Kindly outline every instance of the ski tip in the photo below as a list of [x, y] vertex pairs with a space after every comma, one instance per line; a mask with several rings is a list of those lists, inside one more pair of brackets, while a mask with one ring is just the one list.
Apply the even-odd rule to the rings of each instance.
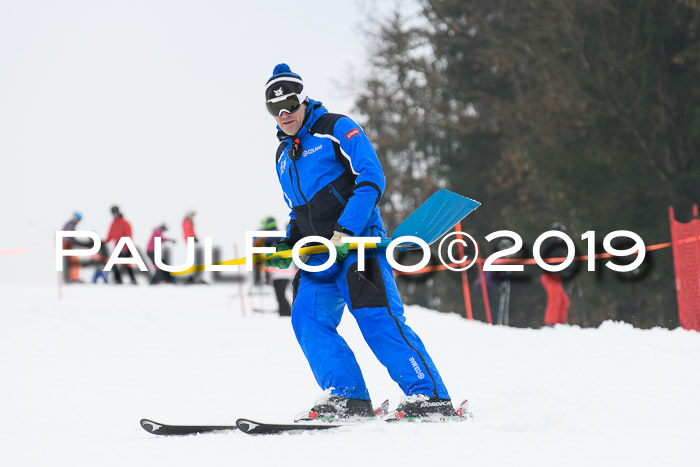
[[150, 433], [156, 433], [163, 425], [148, 419], [141, 419], [140, 422], [141, 427], [145, 430]]
[[241, 431], [245, 433], [251, 433], [255, 431], [255, 430], [259, 425], [259, 424], [250, 420], [246, 419], [238, 419], [236, 422], [236, 427]]

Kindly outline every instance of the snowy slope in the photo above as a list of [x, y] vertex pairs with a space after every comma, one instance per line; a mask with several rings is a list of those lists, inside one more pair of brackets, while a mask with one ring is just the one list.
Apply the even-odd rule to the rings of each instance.
[[[456, 403], [468, 397], [475, 419], [472, 423], [389, 425], [379, 422], [332, 432], [255, 438], [239, 433], [160, 439], [141, 430], [138, 421], [142, 416], [167, 423], [233, 423], [238, 416], [285, 422], [312, 405], [319, 392], [291, 330], [290, 322], [271, 313], [242, 313], [237, 286], [154, 287], [66, 286], [59, 301], [56, 287], [0, 284], [0, 465], [108, 466], [280, 465], [528, 465], [545, 466], [576, 465], [695, 465], [700, 431], [700, 334], [682, 330], [637, 330], [626, 324], [607, 322], [597, 330], [563, 326], [538, 331], [497, 327], [414, 307], [407, 308], [408, 321], [424, 339]], [[401, 394], [364, 343], [351, 316], [347, 313], [340, 330], [357, 354], [375, 403], [390, 397], [394, 406]], [[268, 296], [247, 303], [271, 307], [274, 299]]]

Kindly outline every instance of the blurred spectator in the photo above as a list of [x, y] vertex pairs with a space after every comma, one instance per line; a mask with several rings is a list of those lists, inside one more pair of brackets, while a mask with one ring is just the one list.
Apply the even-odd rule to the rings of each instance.
[[[254, 263], [253, 268], [254, 275], [253, 286], [260, 286], [264, 283], [270, 283], [269, 278], [266, 273], [265, 281], [262, 280], [263, 262]], [[279, 242], [279, 238], [259, 237], [253, 239], [253, 247], [275, 246]], [[277, 229], [277, 224], [274, 217], [266, 217], [261, 222], [261, 230], [270, 231]]]
[[[562, 279], [561, 272], [552, 272], [544, 271], [540, 278], [541, 283], [547, 294], [547, 301], [544, 319], [544, 325], [549, 326], [557, 324], [566, 324], [568, 318], [569, 298], [562, 285]], [[563, 258], [567, 256], [567, 245], [563, 240], [557, 237], [548, 237], [542, 244], [540, 250], [543, 259], [552, 258]], [[556, 222], [551, 225], [550, 230], [556, 230], [562, 232], [566, 232], [566, 227], [561, 222]]]
[[[199, 241], [195, 232], [193, 219], [196, 213], [194, 210], [188, 210], [182, 224], [183, 230], [183, 235], [185, 243], [185, 247], [187, 247], [188, 238], [193, 238], [195, 243], [195, 265], [202, 265], [202, 252], [200, 247], [199, 249]], [[207, 284], [201, 277], [201, 271], [197, 271], [189, 275], [189, 277], [185, 283], [188, 284]]]
[[[492, 317], [494, 324], [508, 324], [509, 309], [511, 289], [511, 271], [500, 271], [484, 270], [483, 276], [486, 287], [489, 292], [487, 294], [490, 307], [494, 316]], [[496, 247], [496, 251], [501, 251], [515, 246], [511, 238], [503, 238], [498, 243]], [[474, 289], [481, 284], [481, 277], [477, 276], [473, 284]], [[514, 255], [508, 255], [501, 258], [509, 258]]]
[[192, 237], [197, 244], [199, 241], [195, 232], [193, 219], [196, 213], [193, 209], [187, 212], [187, 213], [183, 221], [182, 228], [183, 226], [183, 235], [186, 243], [188, 238]]
[[[129, 222], [125, 219], [117, 206], [111, 206], [111, 212], [113, 216], [113, 221], [110, 227], [107, 237], [104, 241], [105, 244], [113, 241], [116, 246], [121, 238], [125, 237], [132, 238], [132, 228]], [[124, 267], [129, 277], [132, 284], [136, 285], [137, 283], [131, 265], [119, 265], [115, 264], [113, 268], [114, 276], [115, 280], [118, 284], [122, 284], [121, 274], [119, 268]], [[131, 255], [127, 247], [122, 247], [121, 251], [118, 253], [118, 257], [130, 257]]]
[[109, 271], [104, 271], [104, 268], [109, 259], [107, 249], [105, 244], [103, 243], [97, 253], [97, 254], [92, 256], [91, 264], [93, 264], [96, 268], [92, 278], [92, 283], [97, 283], [98, 279], [102, 279], [105, 284], [108, 283]]
[[[175, 243], [175, 240], [164, 236], [164, 232], [168, 229], [166, 224], [163, 223], [154, 229], [148, 243], [146, 252], [148, 257], [155, 268], [155, 273], [150, 282], [150, 284], [170, 283], [175, 284], [176, 282], [174, 277], [167, 271], [162, 270], [155, 264], [155, 238], [160, 237], [161, 239], [161, 244], [164, 242], [171, 242]], [[165, 261], [165, 253], [161, 250], [162, 254], [161, 258]]]
[[[79, 278], [80, 274], [80, 261], [77, 256], [66, 256], [68, 264], [67, 271], [67, 283], [82, 283], [83, 281]], [[77, 225], [82, 219], [82, 215], [80, 212], [76, 211], [68, 222], [63, 227], [62, 231], [76, 231]], [[64, 238], [62, 246], [64, 250], [74, 249], [78, 246], [88, 247], [91, 246], [75, 238], [69, 238]]]
[[[293, 263], [289, 268], [285, 270], [274, 267], [265, 267], [266, 278], [266, 282], [271, 283], [274, 289], [278, 305], [278, 312], [280, 316], [291, 316], [291, 307], [286, 295], [287, 288], [291, 282], [294, 275], [294, 267]], [[263, 221], [263, 230], [277, 230], [277, 225], [275, 219], [270, 216]], [[264, 237], [264, 246], [269, 247], [274, 247], [280, 242], [281, 238], [269, 237]], [[255, 263], [261, 265], [264, 263]]]

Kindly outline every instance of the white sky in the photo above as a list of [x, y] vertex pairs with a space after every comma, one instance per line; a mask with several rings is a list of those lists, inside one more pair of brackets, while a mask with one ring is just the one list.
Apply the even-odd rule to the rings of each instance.
[[[196, 225], [198, 236], [211, 236], [227, 258], [233, 258], [233, 243], [243, 246], [245, 231], [257, 229], [262, 218], [273, 214], [281, 224], [288, 214], [274, 171], [275, 127], [264, 107], [263, 86], [277, 63], [286, 62], [304, 79], [306, 92], [335, 112], [352, 114], [353, 88], [366, 69], [368, 17], [384, 15], [394, 7], [394, 2], [265, 1], [261, 2], [207, 1], [83, 0], [62, 1], [2, 0], [0, 8], [0, 251], [45, 245], [77, 209], [85, 215], [80, 227], [105, 237], [111, 220], [109, 207], [117, 203], [133, 226], [135, 244], [144, 249], [154, 226], [165, 220], [185, 256], [180, 223], [187, 209], [197, 210]], [[0, 257], [0, 280], [55, 280], [53, 247], [45, 247], [32, 253]]]

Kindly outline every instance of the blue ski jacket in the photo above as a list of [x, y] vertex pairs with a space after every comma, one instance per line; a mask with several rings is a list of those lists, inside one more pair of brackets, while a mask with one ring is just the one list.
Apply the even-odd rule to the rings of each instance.
[[278, 128], [279, 145], [276, 154], [277, 173], [287, 205], [291, 208], [290, 221], [284, 242], [292, 245], [303, 237], [315, 235], [331, 239], [334, 230], [353, 236], [371, 236], [386, 237], [386, 232], [377, 205], [386, 186], [383, 170], [372, 145], [359, 125], [344, 115], [329, 113], [319, 101], [309, 100], [302, 127], [295, 136], [288, 136]]

